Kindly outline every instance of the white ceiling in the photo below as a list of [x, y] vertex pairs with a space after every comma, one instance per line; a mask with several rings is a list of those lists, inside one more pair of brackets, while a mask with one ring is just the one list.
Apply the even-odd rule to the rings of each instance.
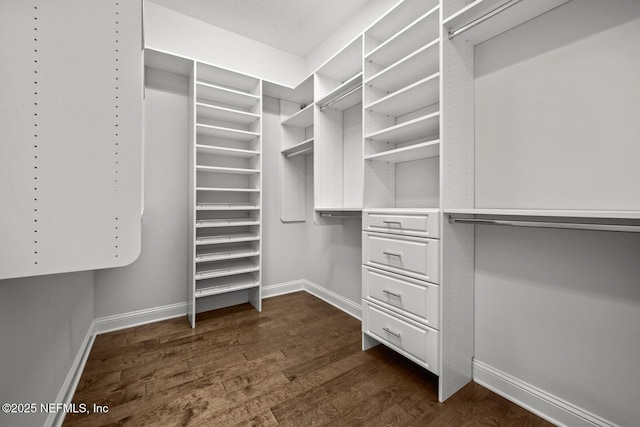
[[306, 57], [329, 35], [338, 28], [348, 17], [365, 4], [369, 0], [148, 0], [160, 5], [197, 19], [302, 57]]

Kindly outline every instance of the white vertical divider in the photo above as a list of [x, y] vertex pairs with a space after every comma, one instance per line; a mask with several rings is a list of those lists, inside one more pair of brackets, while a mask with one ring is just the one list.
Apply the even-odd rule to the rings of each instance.
[[3, 243], [0, 249], [0, 279], [116, 267], [129, 264], [137, 258], [141, 250], [142, 162], [142, 76], [141, 4], [137, 1], [72, 0], [61, 2], [7, 0], [0, 4], [0, 55], [11, 62], [0, 67], [4, 88], [0, 103], [0, 127], [3, 131], [0, 147], [0, 196], [3, 201], [0, 220]]
[[196, 252], [195, 243], [195, 229], [196, 213], [195, 209], [196, 193], [196, 129], [195, 130], [196, 122], [195, 115], [197, 68], [194, 61], [190, 61], [189, 80], [189, 105], [188, 120], [189, 136], [188, 159], [189, 163], [188, 168], [188, 204], [189, 208], [188, 227], [188, 274], [187, 281], [188, 285], [187, 296], [187, 313], [191, 326], [195, 328], [196, 312], [195, 290]]

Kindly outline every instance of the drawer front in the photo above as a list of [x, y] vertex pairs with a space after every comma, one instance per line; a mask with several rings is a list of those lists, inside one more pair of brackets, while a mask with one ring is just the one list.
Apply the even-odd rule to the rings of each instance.
[[384, 269], [386, 270], [439, 284], [439, 241], [433, 239], [393, 236], [384, 234], [365, 232], [363, 236], [363, 264]]
[[439, 374], [438, 351], [438, 331], [426, 327], [420, 328], [372, 304], [365, 302], [363, 306], [363, 328], [365, 332], [386, 345], [406, 355], [411, 356], [422, 365], [434, 373]]
[[410, 235], [433, 238], [439, 238], [439, 211], [430, 212], [411, 214], [395, 214], [387, 213], [367, 212], [364, 217], [364, 222], [363, 226], [366, 231], [381, 232], [404, 235]]
[[398, 275], [367, 267], [363, 267], [363, 298], [372, 300], [402, 310], [402, 314], [439, 330], [439, 286], [424, 282], [415, 281]]

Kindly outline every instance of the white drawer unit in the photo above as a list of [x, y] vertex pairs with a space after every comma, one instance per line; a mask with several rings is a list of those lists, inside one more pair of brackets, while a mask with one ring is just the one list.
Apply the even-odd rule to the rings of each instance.
[[363, 332], [390, 347], [434, 373], [439, 374], [439, 361], [438, 356], [439, 334], [437, 330], [404, 319], [387, 310], [364, 301], [363, 306]]
[[389, 271], [434, 283], [439, 283], [439, 240], [432, 239], [398, 236], [380, 233], [363, 232], [363, 264], [384, 269]]
[[430, 210], [421, 210], [418, 212], [408, 212], [398, 213], [391, 210], [386, 212], [377, 211], [365, 211], [363, 218], [363, 227], [365, 231], [380, 232], [411, 236], [415, 236], [433, 238], [439, 238], [439, 210], [434, 209]]
[[363, 266], [362, 276], [363, 280], [363, 288], [362, 297], [375, 302], [380, 305], [428, 326], [439, 329], [439, 286], [370, 267]]

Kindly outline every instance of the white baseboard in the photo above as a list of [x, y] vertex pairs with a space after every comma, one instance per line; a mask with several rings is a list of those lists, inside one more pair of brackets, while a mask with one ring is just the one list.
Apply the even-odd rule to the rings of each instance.
[[305, 290], [305, 280], [297, 280], [293, 281], [287, 282], [264, 286], [262, 288], [262, 297], [263, 299]]
[[477, 360], [473, 361], [473, 380], [477, 383], [556, 425], [563, 426], [615, 426], [615, 424], [585, 410], [545, 391]]
[[359, 320], [362, 320], [362, 306], [351, 301], [334, 292], [320, 286], [307, 280], [303, 280], [304, 284], [304, 289], [311, 294], [321, 299], [346, 313]]
[[182, 316], [186, 316], [187, 310], [187, 302], [173, 304], [110, 316], [99, 318], [95, 320], [95, 331], [96, 335], [113, 331], [155, 322]]
[[[81, 345], [55, 401], [54, 402], [69, 404], [72, 400], [92, 347], [95, 337], [95, 321], [92, 322], [88, 329]], [[65, 417], [65, 411], [60, 411], [56, 412], [50, 412], [45, 423], [45, 427], [49, 427], [53, 426], [58, 427], [62, 425]]]

